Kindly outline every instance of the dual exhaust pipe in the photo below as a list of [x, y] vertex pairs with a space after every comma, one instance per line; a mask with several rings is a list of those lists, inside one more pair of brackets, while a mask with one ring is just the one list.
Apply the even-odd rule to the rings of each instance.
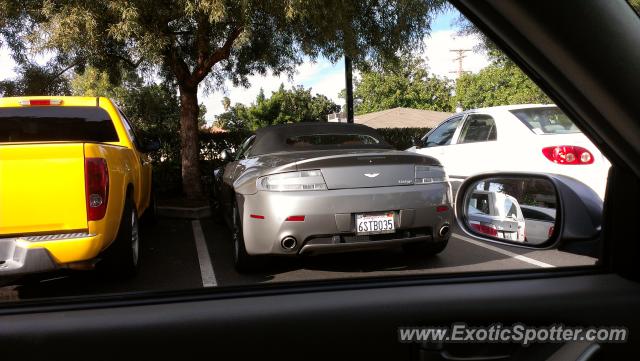
[[[281, 241], [281, 247], [286, 250], [289, 251], [294, 250], [297, 246], [297, 239], [292, 236], [285, 236]], [[444, 238], [449, 235], [450, 231], [450, 225], [446, 224], [440, 227], [438, 231], [438, 236], [442, 238]]]

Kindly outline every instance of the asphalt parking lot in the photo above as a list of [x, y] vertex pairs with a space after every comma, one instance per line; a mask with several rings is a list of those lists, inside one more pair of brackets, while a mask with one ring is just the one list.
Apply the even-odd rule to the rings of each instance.
[[307, 257], [299, 259], [277, 259], [261, 271], [249, 274], [238, 274], [233, 267], [230, 233], [226, 226], [211, 219], [195, 221], [178, 219], [161, 219], [157, 225], [144, 231], [143, 238], [143, 262], [139, 274], [133, 279], [126, 281], [115, 281], [105, 278], [96, 272], [78, 271], [56, 274], [46, 278], [24, 284], [0, 287], [0, 300], [12, 300], [87, 295], [170, 290], [264, 283], [414, 274], [458, 273], [480, 271], [515, 270], [584, 265], [593, 265], [597, 259], [553, 250], [532, 251], [480, 242], [454, 232], [447, 248], [441, 254], [427, 258], [407, 255], [399, 249]]

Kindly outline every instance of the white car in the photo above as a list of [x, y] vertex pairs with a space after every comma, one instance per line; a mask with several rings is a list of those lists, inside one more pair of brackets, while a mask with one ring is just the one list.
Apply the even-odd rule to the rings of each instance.
[[556, 209], [554, 208], [526, 205], [521, 204], [520, 207], [525, 220], [526, 228], [526, 242], [533, 244], [540, 244], [545, 242], [552, 236], [554, 229], [556, 217]]
[[422, 138], [418, 145], [406, 150], [434, 157], [442, 163], [450, 179], [454, 193], [465, 178], [478, 173], [494, 171], [518, 171], [560, 174], [572, 177], [588, 185], [603, 199], [610, 163], [591, 142], [556, 105], [511, 105], [476, 109], [455, 114], [433, 129]]
[[469, 200], [467, 217], [468, 215], [469, 226], [477, 232], [491, 236], [521, 242], [525, 242], [526, 224], [519, 203], [513, 196], [500, 192], [485, 190], [475, 190], [472, 194]]

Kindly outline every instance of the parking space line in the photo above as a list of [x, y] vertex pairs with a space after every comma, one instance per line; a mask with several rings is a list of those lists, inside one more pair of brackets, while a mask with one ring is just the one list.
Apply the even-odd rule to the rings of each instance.
[[464, 241], [490, 250], [519, 260], [542, 268], [553, 268], [557, 266], [546, 263], [524, 256], [490, 245], [458, 234], [455, 234], [452, 236]]
[[210, 255], [202, 229], [201, 225], [199, 220], [192, 220], [192, 227], [198, 258], [200, 268], [203, 287], [213, 287], [217, 286], [217, 282], [214, 271]]

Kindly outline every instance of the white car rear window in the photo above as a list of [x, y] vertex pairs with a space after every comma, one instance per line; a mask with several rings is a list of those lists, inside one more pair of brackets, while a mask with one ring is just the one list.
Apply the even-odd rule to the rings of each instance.
[[557, 107], [542, 107], [538, 108], [530, 108], [511, 110], [512, 115], [513, 114], [527, 126], [531, 131], [538, 135], [549, 134], [557, 134], [580, 133], [580, 131], [570, 119]]

